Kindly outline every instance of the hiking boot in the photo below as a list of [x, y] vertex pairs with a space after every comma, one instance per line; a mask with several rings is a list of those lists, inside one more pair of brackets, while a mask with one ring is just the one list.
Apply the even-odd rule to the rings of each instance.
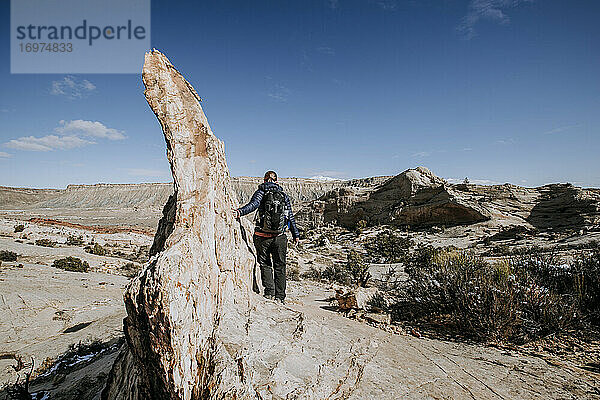
[[268, 300], [273, 300], [275, 299], [274, 295], [264, 295], [264, 298]]
[[285, 305], [285, 300], [282, 298], [276, 298], [277, 301], [282, 304]]

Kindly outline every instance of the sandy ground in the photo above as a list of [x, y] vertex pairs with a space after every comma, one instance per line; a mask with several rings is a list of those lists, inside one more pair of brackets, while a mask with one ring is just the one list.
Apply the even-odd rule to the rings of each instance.
[[87, 209], [83, 208], [69, 209], [51, 208], [53, 209], [17, 210], [0, 210], [0, 218], [18, 220], [27, 220], [31, 218], [49, 218], [86, 225], [100, 225], [104, 226], [108, 225], [129, 226], [156, 229], [159, 220], [162, 215], [162, 209], [151, 209], [145, 208], [137, 209], [133, 208], [115, 209], [101, 209], [93, 208]]

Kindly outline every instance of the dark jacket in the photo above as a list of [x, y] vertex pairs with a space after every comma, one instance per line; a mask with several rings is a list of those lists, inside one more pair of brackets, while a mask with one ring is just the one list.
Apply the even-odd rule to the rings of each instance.
[[[264, 182], [258, 186], [258, 190], [253, 195], [248, 204], [238, 209], [240, 215], [246, 215], [259, 208], [266, 191], [271, 190], [284, 191], [277, 183], [271, 182]], [[290, 228], [290, 230], [294, 239], [299, 237], [299, 234], [294, 217], [289, 197], [284, 192], [285, 200], [285, 204], [287, 211], [287, 224]], [[256, 230], [260, 230], [257, 225]]]

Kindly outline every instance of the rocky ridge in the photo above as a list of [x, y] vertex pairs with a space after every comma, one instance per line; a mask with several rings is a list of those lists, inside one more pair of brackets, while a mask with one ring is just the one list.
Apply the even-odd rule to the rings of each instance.
[[444, 227], [485, 223], [490, 227], [522, 226], [528, 229], [540, 231], [565, 230], [600, 230], [600, 195], [596, 189], [582, 189], [569, 184], [555, 184], [534, 188], [526, 188], [508, 184], [489, 186], [465, 184], [450, 184], [424, 167], [407, 170], [377, 186], [366, 188], [343, 187], [334, 189], [315, 200], [304, 205], [297, 214], [296, 219], [307, 229], [329, 224], [336, 224], [352, 230], [361, 219], [371, 226], [387, 224], [402, 227], [421, 228], [435, 226]]
[[[83, 185], [68, 185], [66, 189], [36, 189], [4, 187], [0, 186], [0, 209], [37, 209], [82, 208], [98, 209], [115, 208], [162, 208], [173, 191], [173, 183], [141, 183], [137, 184], [105, 184]], [[369, 187], [377, 184], [390, 177], [374, 177], [346, 181], [340, 180], [323, 182], [318, 180], [302, 178], [281, 178], [280, 182], [294, 203], [298, 203], [312, 200], [337, 187], [348, 186]], [[261, 177], [243, 177], [231, 177], [232, 188], [242, 203], [249, 199], [262, 181]]]

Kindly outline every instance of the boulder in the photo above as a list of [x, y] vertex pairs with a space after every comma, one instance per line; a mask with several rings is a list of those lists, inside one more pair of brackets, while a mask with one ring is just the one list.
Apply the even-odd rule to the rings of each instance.
[[358, 287], [349, 290], [343, 289], [337, 289], [336, 292], [335, 297], [337, 304], [339, 310], [348, 310], [353, 309], [366, 310], [368, 307], [368, 303], [377, 292], [377, 288], [367, 288]]
[[539, 193], [539, 198], [527, 217], [527, 221], [536, 228], [540, 230], [545, 230], [558, 231], [565, 230], [578, 231], [585, 228], [596, 230], [599, 228], [600, 220], [600, 194], [597, 190], [589, 189], [588, 190], [576, 187], [570, 184], [553, 184], [543, 186], [536, 189]]

